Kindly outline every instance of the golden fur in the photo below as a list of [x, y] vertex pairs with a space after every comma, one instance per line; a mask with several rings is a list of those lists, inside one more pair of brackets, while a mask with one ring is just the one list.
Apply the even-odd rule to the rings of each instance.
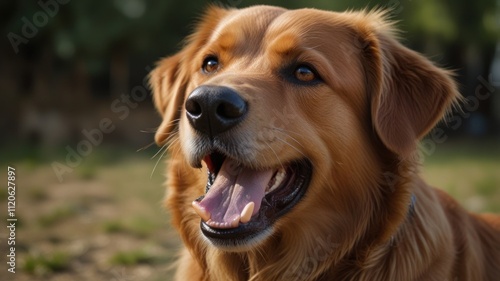
[[[417, 141], [429, 132], [459, 97], [450, 73], [435, 66], [421, 55], [406, 48], [396, 40], [395, 31], [382, 12], [357, 12], [337, 13], [311, 9], [291, 10], [266, 6], [257, 6], [239, 10], [210, 7], [180, 52], [159, 62], [151, 77], [155, 105], [164, 118], [155, 138], [159, 145], [168, 145], [169, 158], [166, 205], [172, 215], [172, 222], [186, 246], [181, 252], [175, 280], [253, 280], [395, 280], [450, 280], [500, 280], [500, 220], [498, 216], [470, 214], [444, 193], [428, 186], [418, 175], [418, 164], [415, 159]], [[237, 252], [223, 251], [211, 245], [200, 231], [200, 218], [191, 207], [191, 202], [204, 193], [207, 176], [206, 167], [193, 169], [191, 156], [194, 133], [185, 116], [184, 101], [193, 89], [203, 84], [232, 86], [253, 108], [243, 123], [232, 131], [232, 137], [247, 148], [248, 165], [270, 167], [305, 156], [312, 162], [314, 174], [305, 197], [289, 212], [276, 222], [272, 236], [249, 250]], [[323, 82], [313, 86], [296, 85], [281, 78], [278, 70], [293, 59], [307, 61], [317, 69]], [[222, 70], [212, 75], [205, 75], [199, 70], [205, 55], [217, 53], [221, 60]], [[416, 199], [412, 207], [412, 196]]]

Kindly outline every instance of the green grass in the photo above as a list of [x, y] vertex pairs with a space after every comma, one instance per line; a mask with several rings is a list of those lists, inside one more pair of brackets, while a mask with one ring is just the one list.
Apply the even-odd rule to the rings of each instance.
[[458, 142], [450, 142], [436, 147], [435, 152], [431, 155], [426, 157], [422, 170], [424, 178], [431, 185], [444, 190], [450, 194], [469, 210], [476, 212], [495, 212], [500, 213], [500, 147], [498, 141], [484, 142], [479, 143], [468, 141], [462, 141]]
[[98, 172], [99, 165], [94, 165], [91, 163], [87, 163], [80, 165], [76, 170], [76, 174], [78, 175], [80, 179], [85, 180], [90, 180], [95, 179]]
[[498, 179], [491, 175], [481, 180], [480, 180], [475, 184], [477, 192], [482, 195], [487, 197], [492, 196], [493, 196], [498, 192], [499, 188], [499, 184]]
[[7, 201], [9, 195], [8, 193], [8, 189], [6, 188], [0, 192], [0, 201]]
[[134, 234], [139, 237], [146, 237], [150, 235], [158, 226], [153, 222], [145, 218], [134, 218], [129, 225], [129, 230]]
[[127, 266], [134, 265], [142, 263], [148, 263], [152, 261], [153, 261], [154, 257], [150, 254], [143, 250], [132, 250], [130, 251], [121, 251], [116, 253], [111, 257], [110, 262], [111, 264], [116, 265], [123, 265]]
[[35, 187], [30, 189], [29, 194], [30, 199], [31, 199], [36, 202], [43, 201], [48, 199], [48, 196], [47, 191], [40, 187]]
[[68, 254], [58, 251], [52, 253], [43, 255], [41, 254], [29, 254], [25, 257], [24, 262], [21, 269], [30, 274], [41, 275], [53, 272], [62, 271], [68, 269], [70, 259]]
[[102, 226], [103, 230], [107, 233], [121, 233], [130, 234], [134, 235], [139, 238], [146, 238], [152, 234], [158, 227], [157, 223], [154, 222], [145, 218], [135, 218], [126, 222], [122, 221], [112, 220], [104, 222]]
[[112, 221], [107, 221], [103, 223], [102, 228], [105, 233], [120, 233], [120, 232], [124, 233], [128, 230], [127, 226], [123, 223], [124, 222], [111, 220]]
[[479, 141], [467, 139], [461, 140], [450, 140], [442, 144], [435, 144], [434, 150], [430, 151], [433, 153], [422, 152], [424, 157], [425, 163], [438, 164], [446, 165], [453, 162], [462, 160], [467, 161], [471, 160], [471, 161], [475, 162], [500, 164], [500, 139], [491, 139]]
[[49, 227], [61, 222], [74, 216], [77, 214], [76, 208], [72, 206], [67, 206], [63, 207], [59, 207], [53, 210], [47, 214], [40, 216], [38, 219], [39, 224], [43, 227]]

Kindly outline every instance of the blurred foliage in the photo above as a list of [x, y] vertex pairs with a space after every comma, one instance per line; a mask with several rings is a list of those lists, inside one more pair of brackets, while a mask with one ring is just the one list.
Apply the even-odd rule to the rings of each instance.
[[[149, 52], [155, 49], [168, 49], [175, 45], [186, 32], [186, 28], [178, 28], [186, 24], [176, 25], [171, 23], [184, 23], [188, 20], [185, 15], [197, 16], [191, 13], [181, 2], [152, 0], [145, 1], [137, 0], [126, 0], [104, 1], [88, 0], [86, 1], [71, 1], [65, 5], [60, 4], [51, 10], [57, 11], [45, 26], [38, 27], [39, 32], [28, 45], [47, 44], [51, 46], [58, 57], [64, 60], [73, 60], [79, 57], [86, 58], [87, 66], [91, 72], [103, 71], [103, 60], [114, 50], [126, 48], [134, 52]], [[35, 22], [34, 15], [40, 11], [44, 11], [37, 1], [4, 1], [0, 7], [2, 11], [10, 11], [2, 21], [6, 21], [1, 31], [5, 34], [12, 32], [22, 36], [22, 28], [25, 23], [22, 18], [26, 17], [31, 23]], [[26, 46], [20, 45], [20, 51]], [[179, 10], [186, 10], [180, 14]], [[54, 0], [49, 2], [58, 3]]]
[[130, 251], [121, 251], [113, 255], [110, 260], [111, 263], [117, 265], [127, 265], [125, 266], [133, 265], [141, 263], [147, 263], [151, 262], [154, 258], [151, 254], [143, 250], [132, 250]]
[[39, 217], [38, 220], [39, 224], [43, 227], [50, 227], [57, 223], [59, 223], [76, 215], [77, 215], [77, 209], [73, 206], [65, 206], [65, 207], [53, 209], [52, 211]]
[[[56, 14], [49, 19], [47, 24], [38, 28], [40, 32], [31, 44], [50, 42], [59, 58], [70, 60], [80, 56], [89, 59], [89, 67], [99, 71], [99, 59], [118, 48], [125, 48], [137, 53], [148, 52], [155, 52], [166, 54], [178, 47], [181, 40], [190, 30], [194, 21], [211, 2], [224, 6], [243, 7], [262, 3], [293, 8], [310, 7], [333, 10], [372, 8], [390, 9], [394, 19], [405, 19], [401, 23], [408, 34], [416, 41], [431, 37], [446, 42], [493, 44], [498, 39], [498, 20], [495, 7], [495, 0], [477, 0], [472, 3], [466, 0], [446, 0], [442, 1], [426, 0], [397, 0], [377, 1], [355, 0], [348, 1], [344, 0], [331, 1], [327, 0], [304, 1], [294, 0], [285, 2], [273, 0], [267, 1], [241, 0], [211, 1], [193, 0], [187, 4], [182, 1], [138, 0], [117, 0], [109, 1], [88, 0], [84, 1], [70, 1], [66, 4], [58, 4]], [[21, 30], [24, 23], [21, 19], [24, 17], [33, 22], [33, 16], [38, 12], [43, 10], [38, 1], [4, 1], [0, 3], [2, 34]], [[56, 0], [46, 2], [58, 3]]]
[[107, 221], [103, 223], [103, 231], [107, 233], [124, 233], [131, 234], [139, 238], [144, 238], [148, 237], [157, 229], [157, 225], [153, 221], [146, 219], [142, 217], [137, 217], [132, 220], [127, 222], [112, 220]]
[[[196, 22], [207, 6], [214, 4], [230, 8], [241, 8], [258, 4], [276, 5], [291, 8], [302, 8], [307, 7], [337, 11], [367, 9], [385, 9], [401, 31], [402, 42], [411, 48], [423, 53], [442, 66], [456, 71], [460, 89], [464, 96], [473, 95], [479, 84], [478, 77], [488, 77], [495, 53], [495, 47], [500, 36], [500, 11], [495, 0], [477, 0], [472, 3], [466, 0], [350, 0], [292, 0], [288, 1], [268, 0], [223, 0], [215, 1], [199, 0], [183, 1], [139, 0], [85, 1], [63, 0], [26, 0], [12, 1], [0, 0], [0, 30], [5, 36], [0, 46], [0, 60], [5, 64], [0, 66], [0, 90], [6, 102], [0, 103], [0, 108], [5, 117], [0, 119], [0, 128], [7, 132], [4, 141], [20, 137], [35, 145], [40, 143], [56, 146], [71, 140], [81, 139], [82, 120], [98, 113], [95, 109], [99, 101], [105, 101], [100, 105], [109, 112], [101, 111], [102, 115], [109, 115], [110, 101], [130, 93], [131, 86], [144, 85], [144, 79], [160, 58], [172, 54], [182, 46], [183, 40], [193, 29]], [[493, 98], [481, 104], [476, 113], [486, 132], [500, 133], [498, 107], [492, 102]], [[118, 140], [121, 135], [136, 135], [136, 128], [122, 122], [114, 132]], [[27, 24], [35, 27], [34, 35], [25, 35]], [[13, 34], [22, 38], [17, 47], [11, 42]], [[95, 171], [89, 170], [81, 176], [92, 179]], [[44, 157], [29, 153], [35, 162]], [[140, 117], [150, 114], [155, 117], [153, 110], [149, 110]]]
[[62, 271], [67, 269], [69, 265], [69, 256], [63, 252], [57, 251], [52, 253], [46, 254], [28, 254], [25, 258], [22, 268], [26, 273], [37, 275], [45, 275], [57, 271]]

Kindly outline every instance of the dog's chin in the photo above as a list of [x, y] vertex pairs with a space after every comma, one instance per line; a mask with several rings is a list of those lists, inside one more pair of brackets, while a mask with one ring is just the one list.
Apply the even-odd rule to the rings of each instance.
[[264, 230], [250, 237], [243, 239], [214, 238], [214, 237], [207, 236], [207, 233], [213, 232], [214, 229], [201, 222], [200, 227], [202, 231], [204, 239], [211, 245], [223, 251], [228, 252], [241, 253], [254, 251], [260, 247], [267, 239], [273, 235], [274, 231], [274, 227], [270, 226]]
[[258, 247], [274, 234], [275, 223], [294, 208], [306, 194], [312, 175], [312, 163], [305, 158], [281, 164], [276, 167], [263, 167], [257, 168], [245, 166], [244, 162], [222, 153], [214, 151], [205, 156], [202, 161], [206, 163], [208, 170], [208, 174], [205, 194], [196, 199], [193, 203], [194, 210], [201, 216], [200, 228], [203, 235], [212, 245], [224, 251], [237, 252], [249, 251]]

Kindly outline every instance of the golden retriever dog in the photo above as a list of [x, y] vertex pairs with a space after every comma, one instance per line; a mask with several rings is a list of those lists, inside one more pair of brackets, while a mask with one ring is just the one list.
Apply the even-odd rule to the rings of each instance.
[[286, 280], [448, 281], [469, 280], [500, 281], [500, 217], [470, 214], [446, 194], [427, 185], [418, 175], [417, 144], [460, 98], [450, 72], [439, 68], [422, 56], [399, 43], [393, 27], [381, 11], [339, 13], [309, 9], [291, 10], [267, 6], [256, 6], [243, 9], [209, 8], [184, 46], [177, 54], [161, 60], [150, 76], [155, 104], [163, 119], [155, 136], [155, 141], [169, 152], [166, 206], [171, 212], [172, 222], [185, 244], [177, 265], [175, 280], [189, 281]]

